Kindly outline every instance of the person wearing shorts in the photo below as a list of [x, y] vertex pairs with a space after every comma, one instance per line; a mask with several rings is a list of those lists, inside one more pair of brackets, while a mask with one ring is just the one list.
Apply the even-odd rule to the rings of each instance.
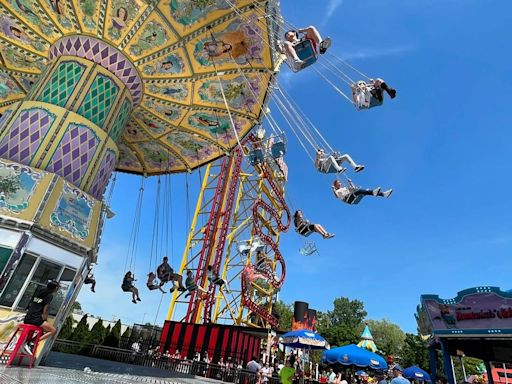
[[[37, 326], [43, 328], [43, 334], [39, 340], [42, 341], [56, 334], [56, 328], [47, 321], [48, 319], [49, 308], [53, 299], [53, 295], [59, 290], [60, 286], [59, 282], [51, 280], [44, 288], [39, 288], [34, 295], [30, 303], [25, 317], [23, 323]], [[24, 350], [29, 354], [33, 354], [33, 346], [34, 348], [33, 340], [27, 340], [23, 347]]]

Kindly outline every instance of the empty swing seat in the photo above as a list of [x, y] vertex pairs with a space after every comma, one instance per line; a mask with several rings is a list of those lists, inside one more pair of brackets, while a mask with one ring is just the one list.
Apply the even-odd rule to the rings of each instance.
[[304, 256], [309, 256], [317, 252], [317, 248], [315, 243], [311, 242], [310, 243], [306, 243], [304, 247], [300, 249], [300, 253]]
[[274, 159], [277, 159], [284, 156], [286, 153], [286, 147], [284, 142], [280, 141], [275, 143], [274, 143], [271, 148], [271, 154]]
[[[294, 48], [299, 59], [304, 62], [303, 69], [315, 63], [318, 58], [312, 41], [308, 39], [304, 39], [294, 45]], [[300, 70], [295, 69], [293, 65], [289, 65], [293, 72], [297, 72]]]
[[264, 162], [264, 158], [263, 151], [260, 149], [255, 149], [249, 153], [249, 161], [252, 166], [254, 166], [262, 164]]

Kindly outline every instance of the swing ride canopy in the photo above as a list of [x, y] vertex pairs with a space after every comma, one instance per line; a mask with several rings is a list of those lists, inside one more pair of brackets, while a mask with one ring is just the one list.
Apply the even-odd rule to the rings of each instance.
[[[26, 97], [32, 87], [39, 87], [36, 81], [50, 61], [62, 56], [83, 57], [109, 70], [125, 83], [131, 105], [119, 104], [119, 115], [126, 111], [117, 129], [121, 137], [112, 137], [117, 143], [117, 170], [146, 175], [190, 171], [230, 152], [265, 114], [269, 87], [273, 82], [280, 63], [280, 56], [275, 48], [280, 31], [277, 23], [281, 18], [277, 1], [237, 0], [168, 0], [164, 1], [118, 0], [0, 0], [0, 113], [4, 113]], [[43, 92], [42, 100], [61, 106], [85, 84], [79, 65], [69, 64], [54, 74], [63, 86]], [[91, 121], [113, 119], [105, 105], [112, 103], [118, 91], [114, 85], [105, 83], [97, 85], [86, 107]]]

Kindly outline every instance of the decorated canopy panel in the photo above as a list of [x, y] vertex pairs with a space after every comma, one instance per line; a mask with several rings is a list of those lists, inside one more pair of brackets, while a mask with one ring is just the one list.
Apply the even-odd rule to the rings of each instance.
[[141, 96], [133, 99], [135, 106], [131, 113], [124, 131], [120, 130], [118, 170], [136, 173], [153, 174], [191, 170], [224, 155], [237, 145], [237, 137], [242, 138], [258, 122], [265, 107], [267, 92], [277, 69], [278, 56], [274, 48], [278, 32], [274, 20], [280, 17], [276, 1], [240, 0], [167, 0], [159, 1], [125, 0], [0, 0], [0, 113], [4, 114], [28, 93], [55, 52], [55, 43], [60, 44], [65, 36], [93, 36], [118, 49], [134, 64], [143, 80]]

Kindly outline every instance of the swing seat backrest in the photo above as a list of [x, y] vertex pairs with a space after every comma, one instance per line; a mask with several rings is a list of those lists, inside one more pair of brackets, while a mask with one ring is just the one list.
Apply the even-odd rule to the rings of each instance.
[[275, 143], [274, 143], [271, 148], [271, 154], [274, 159], [277, 159], [284, 156], [286, 153], [286, 147], [284, 142], [280, 141]]
[[264, 161], [264, 157], [262, 149], [253, 149], [249, 154], [249, 161], [252, 166], [258, 165], [263, 163]]
[[306, 243], [304, 247], [300, 249], [300, 253], [305, 256], [309, 256], [317, 252], [316, 244], [314, 243]]
[[[315, 63], [318, 59], [317, 54], [313, 45], [312, 41], [308, 39], [304, 39], [294, 45], [294, 48], [299, 59], [303, 61], [304, 63], [303, 69]], [[293, 71], [293, 66], [291, 66], [291, 67]], [[296, 69], [294, 72], [298, 72]]]

